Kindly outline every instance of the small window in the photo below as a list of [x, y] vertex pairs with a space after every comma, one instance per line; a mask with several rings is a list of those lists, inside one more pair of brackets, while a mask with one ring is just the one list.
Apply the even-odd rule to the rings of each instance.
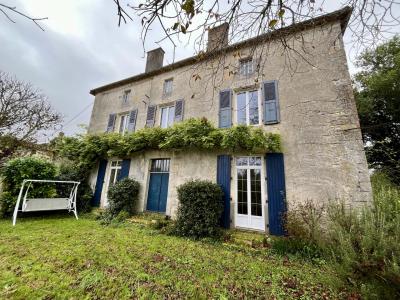
[[122, 102], [123, 104], [127, 104], [129, 99], [129, 96], [131, 92], [131, 90], [128, 90], [124, 91], [122, 98]]
[[239, 66], [239, 72], [241, 76], [249, 76], [253, 74], [254, 72], [253, 60], [250, 58], [248, 59], [244, 59], [240, 61]]
[[254, 125], [259, 124], [259, 112], [258, 95], [258, 91], [250, 91], [237, 94], [237, 123], [247, 125]]
[[170, 159], [153, 159], [152, 161], [151, 168], [151, 172], [169, 172], [170, 164]]
[[130, 114], [122, 114], [124, 115], [120, 115], [120, 122], [119, 129], [119, 133], [122, 134], [126, 133], [128, 131], [129, 115]]
[[166, 128], [172, 125], [174, 121], [175, 113], [175, 106], [169, 106], [167, 107], [162, 107], [161, 110], [161, 125], [160, 123], [161, 128]]
[[163, 94], [165, 96], [170, 96], [172, 94], [173, 86], [173, 79], [171, 78], [172, 79], [168, 79], [164, 81]]

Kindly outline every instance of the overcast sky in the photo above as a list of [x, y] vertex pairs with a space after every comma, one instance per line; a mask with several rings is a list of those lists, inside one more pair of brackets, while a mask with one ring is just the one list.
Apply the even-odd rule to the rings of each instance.
[[[30, 21], [10, 14], [15, 20], [16, 24], [10, 22], [0, 13], [0, 69], [14, 75], [19, 79], [29, 82], [42, 90], [49, 98], [54, 108], [64, 115], [64, 126], [63, 131], [69, 134], [81, 131], [78, 124], [88, 124], [94, 97], [89, 94], [90, 89], [143, 72], [145, 65], [144, 53], [140, 37], [140, 23], [136, 20], [118, 28], [115, 6], [111, 0], [71, 0], [65, 1], [43, 0], [25, 0], [21, 1], [1, 0], [3, 4], [14, 6], [29, 15], [37, 17], [48, 17], [48, 20], [41, 22], [45, 30], [44, 32], [39, 29]], [[193, 55], [192, 46], [182, 45], [176, 49], [176, 60]], [[146, 46], [146, 51], [159, 46], [154, 42], [159, 37], [155, 29], [149, 36]], [[164, 64], [172, 63], [172, 47], [168, 44], [162, 46], [166, 52]]]

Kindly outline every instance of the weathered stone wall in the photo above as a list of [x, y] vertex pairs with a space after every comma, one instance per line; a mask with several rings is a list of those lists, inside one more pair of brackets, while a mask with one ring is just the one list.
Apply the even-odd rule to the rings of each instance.
[[[260, 125], [264, 130], [281, 134], [285, 159], [286, 191], [289, 207], [309, 199], [319, 202], [341, 199], [352, 205], [371, 201], [371, 188], [361, 135], [342, 38], [339, 22], [303, 32], [288, 40], [288, 45], [297, 51], [285, 51], [281, 43], [272, 41], [268, 44], [259, 46], [255, 49], [239, 49], [213, 61], [204, 63], [198, 66], [187, 66], [96, 95], [88, 133], [104, 132], [109, 114], [126, 112], [134, 108], [138, 108], [137, 130], [144, 127], [148, 104], [157, 104], [156, 126], [160, 124], [160, 107], [181, 98], [185, 99], [184, 119], [192, 117], [205, 117], [218, 126], [218, 91], [229, 87], [234, 90], [232, 115], [234, 125], [236, 121], [236, 92], [250, 88], [257, 88], [261, 97], [260, 83], [264, 80], [278, 80], [281, 123], [273, 125]], [[132, 159], [131, 176], [142, 182], [143, 189], [147, 189], [149, 159], [153, 157], [171, 157], [170, 183], [168, 200], [176, 198], [176, 186], [192, 177], [206, 178], [215, 181], [216, 175], [216, 158], [215, 154], [179, 153], [158, 153], [148, 152]], [[250, 78], [242, 78], [231, 72], [237, 70], [240, 58], [252, 55], [253, 50], [256, 58], [262, 52], [261, 71]], [[162, 96], [163, 81], [173, 77], [173, 94], [166, 98]], [[133, 91], [127, 105], [122, 104], [122, 92], [129, 88]], [[167, 207], [167, 213], [174, 211], [176, 207], [175, 199]], [[141, 196], [144, 204], [146, 191]]]

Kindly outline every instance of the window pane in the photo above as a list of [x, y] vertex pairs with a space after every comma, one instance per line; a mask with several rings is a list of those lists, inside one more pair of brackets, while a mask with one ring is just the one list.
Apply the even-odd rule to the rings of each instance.
[[251, 190], [251, 214], [255, 216], [262, 216], [262, 210], [261, 189], [261, 170], [259, 169], [252, 169], [250, 170]]
[[119, 179], [119, 175], [120, 176], [121, 169], [119, 168], [120, 169], [116, 169], [116, 173], [114, 181], [115, 184]]
[[172, 92], [172, 86], [173, 80], [171, 79], [167, 80], [164, 83], [164, 94], [166, 95], [170, 95]]
[[252, 166], [261, 166], [261, 157], [250, 157], [249, 160], [249, 165]]
[[168, 115], [168, 126], [171, 126], [172, 125], [174, 121], [175, 108], [176, 107], [172, 106], [170, 108], [169, 106]]
[[125, 116], [123, 114], [120, 119], [119, 133], [122, 133], [124, 129]]
[[248, 213], [247, 204], [247, 170], [245, 169], [238, 169], [237, 172], [237, 189], [238, 195], [237, 193], [238, 201], [238, 214], [246, 214]]
[[240, 124], [246, 124], [246, 93], [241, 93], [237, 95], [237, 123]]
[[238, 157], [236, 160], [237, 167], [238, 166], [247, 166], [248, 164], [248, 157]]
[[248, 93], [249, 101], [249, 123], [252, 124], [258, 124], [259, 122], [258, 102], [258, 93], [257, 91], [253, 91]]
[[167, 128], [168, 126], [168, 109], [169, 108], [165, 107], [161, 109], [161, 128]]
[[116, 169], [111, 169], [109, 180], [109, 187], [111, 187], [113, 185], [115, 176]]

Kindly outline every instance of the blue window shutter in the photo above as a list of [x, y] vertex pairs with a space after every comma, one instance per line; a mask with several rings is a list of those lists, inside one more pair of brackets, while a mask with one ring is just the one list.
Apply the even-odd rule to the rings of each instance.
[[183, 120], [184, 104], [184, 100], [182, 99], [175, 101], [175, 111], [174, 122], [181, 122]]
[[232, 103], [231, 105], [232, 99], [232, 90], [228, 89], [226, 90], [220, 91], [219, 96], [219, 128], [230, 128], [232, 125], [232, 113], [231, 109]]
[[285, 235], [284, 217], [287, 209], [286, 204], [285, 176], [284, 167], [284, 158], [282, 153], [267, 153], [266, 158], [267, 189], [268, 197], [269, 233], [272, 235]]
[[92, 206], [98, 206], [100, 205], [101, 195], [103, 187], [104, 180], [107, 164], [107, 160], [103, 160], [105, 159], [101, 160], [100, 159], [99, 165], [96, 183], [93, 199], [92, 204]]
[[221, 225], [225, 228], [230, 228], [230, 206], [231, 192], [230, 188], [231, 182], [231, 156], [227, 155], [219, 155], [217, 158], [217, 182], [221, 187], [224, 193], [223, 200], [224, 207], [223, 212], [221, 216]]
[[110, 114], [108, 120], [106, 131], [107, 132], [113, 132], [114, 130], [116, 118], [116, 114], [112, 113], [114, 114]]
[[121, 170], [117, 179], [118, 181], [129, 176], [129, 171], [130, 167], [131, 159], [124, 159], [122, 162], [121, 166]]
[[274, 81], [267, 81], [263, 82], [263, 86], [264, 108], [264, 124], [271, 124], [278, 123], [280, 120], [279, 104], [278, 93], [278, 83], [275, 79]]
[[136, 121], [137, 117], [138, 110], [136, 109], [137, 110], [132, 110], [129, 115], [128, 130], [128, 132], [134, 132], [135, 130]]
[[156, 106], [154, 105], [152, 105], [148, 107], [146, 119], [146, 127], [153, 127], [155, 122]]

